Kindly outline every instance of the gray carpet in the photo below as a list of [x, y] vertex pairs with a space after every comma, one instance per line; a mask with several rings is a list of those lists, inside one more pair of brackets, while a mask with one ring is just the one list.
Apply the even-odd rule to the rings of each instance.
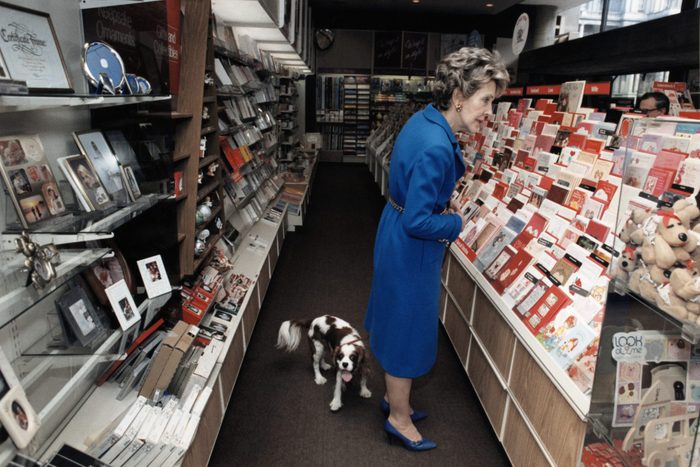
[[344, 407], [337, 413], [330, 412], [328, 405], [332, 397], [332, 379], [322, 387], [314, 384], [309, 350], [305, 344], [293, 355], [274, 349], [277, 331], [282, 320], [311, 318], [324, 314], [333, 314], [348, 320], [361, 330], [371, 282], [374, 235], [384, 202], [366, 166], [321, 163], [319, 167], [305, 223], [301, 229], [288, 235], [266, 297], [210, 462], [211, 466], [330, 466], [451, 465], [490, 466], [509, 464], [442, 327], [440, 333], [438, 360], [432, 372], [414, 382], [413, 402], [415, 407], [428, 412], [430, 418], [417, 424], [422, 433], [438, 443], [438, 449], [424, 453], [411, 453], [396, 444], [389, 447], [382, 426], [384, 418], [378, 407], [383, 393], [383, 377], [376, 361], [371, 363], [372, 373], [368, 386], [374, 392], [371, 399], [359, 398], [357, 384], [351, 383], [343, 396]]

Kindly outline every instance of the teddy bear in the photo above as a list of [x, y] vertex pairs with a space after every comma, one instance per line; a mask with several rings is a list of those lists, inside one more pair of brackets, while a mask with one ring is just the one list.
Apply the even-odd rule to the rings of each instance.
[[613, 277], [624, 283], [628, 283], [629, 279], [629, 274], [637, 268], [638, 262], [638, 256], [635, 250], [630, 247], [626, 247], [617, 261], [616, 268], [613, 272]]
[[687, 301], [688, 310], [695, 313], [700, 313], [700, 274], [697, 269], [692, 269], [685, 267], [674, 268], [670, 275], [670, 284], [673, 291], [677, 296]]
[[692, 223], [700, 217], [700, 211], [693, 198], [681, 198], [674, 203], [672, 207], [673, 211], [687, 229], [691, 228]]
[[677, 261], [687, 261], [690, 257], [690, 252], [694, 251], [697, 246], [697, 241], [693, 235], [689, 234], [686, 228], [679, 217], [673, 211], [665, 210], [657, 211], [658, 221], [656, 233], [645, 237], [641, 249], [642, 259], [648, 264], [655, 264], [662, 269], [670, 269]]

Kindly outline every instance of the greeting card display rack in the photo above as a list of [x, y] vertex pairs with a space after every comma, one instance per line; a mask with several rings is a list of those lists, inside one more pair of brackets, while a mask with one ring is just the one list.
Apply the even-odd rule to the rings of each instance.
[[[498, 437], [514, 465], [602, 465], [660, 465], [675, 460], [680, 465], [694, 465], [698, 456], [696, 444], [698, 396], [697, 347], [700, 327], [689, 319], [680, 319], [630, 289], [619, 278], [612, 282], [606, 300], [607, 312], [597, 314], [597, 337], [566, 367], [553, 355], [548, 337], [574, 336], [566, 326], [558, 336], [556, 315], [547, 317], [554, 334], [549, 335], [544, 324], [541, 332], [533, 332], [526, 321], [476, 265], [477, 256], [459, 240], [449, 248], [442, 269], [440, 319]], [[630, 207], [646, 206], [653, 213], [663, 201], [662, 197], [649, 197], [643, 182], [635, 181], [632, 175], [640, 170], [633, 157], [638, 151], [655, 153], [656, 166], [665, 166], [671, 159], [681, 161], [676, 168], [678, 185], [667, 184], [666, 190], [694, 198], [698, 184], [687, 183], [694, 171], [693, 144], [699, 145], [694, 132], [700, 125], [691, 121], [635, 118], [633, 114], [606, 134], [581, 131], [583, 139], [605, 141], [596, 156], [611, 162], [609, 179], [616, 187], [611, 214], [605, 217], [611, 232], [598, 245], [608, 244], [610, 253], [604, 269], [613, 276], [625, 246], [619, 236], [630, 216]], [[539, 173], [537, 163], [530, 168], [504, 162], [503, 151], [521, 143], [509, 135], [506, 113], [503, 121], [488, 127], [499, 135], [476, 135], [467, 142], [468, 179], [479, 184], [468, 196], [498, 212], [497, 204], [483, 196], [482, 186], [490, 198], [499, 191], [489, 191], [489, 178], [500, 184], [500, 176], [481, 178], [484, 170], [500, 174], [504, 167], [517, 167], [517, 174]], [[368, 165], [377, 183], [383, 184], [383, 157], [392, 132], [380, 126], [370, 137]], [[643, 146], [641, 142], [675, 140], [685, 138], [685, 151], [669, 154]], [[549, 175], [556, 181], [559, 168], [550, 167]], [[459, 186], [455, 200], [466, 193]], [[533, 196], [522, 198], [526, 205], [532, 202]], [[578, 128], [585, 128], [587, 124], [580, 119]], [[679, 182], [686, 180], [689, 190]], [[517, 161], [515, 151], [510, 161]], [[645, 426], [651, 431], [644, 436]]]

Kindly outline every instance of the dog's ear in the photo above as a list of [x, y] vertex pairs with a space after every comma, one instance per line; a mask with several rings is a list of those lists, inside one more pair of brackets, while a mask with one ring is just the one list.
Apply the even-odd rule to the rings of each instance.
[[337, 367], [337, 360], [338, 354], [340, 350], [340, 346], [336, 346], [333, 350], [332, 355], [332, 364]]

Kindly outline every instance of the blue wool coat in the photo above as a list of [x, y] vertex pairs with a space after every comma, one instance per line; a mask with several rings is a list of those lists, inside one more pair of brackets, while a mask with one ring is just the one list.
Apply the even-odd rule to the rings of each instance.
[[389, 191], [392, 199], [406, 210], [402, 214], [387, 203], [381, 217], [375, 241], [372, 286], [364, 325], [369, 333], [371, 350], [385, 371], [396, 377], [415, 378], [428, 372], [435, 362], [437, 350], [438, 315], [441, 267], [446, 245], [438, 240], [455, 240], [461, 229], [461, 218], [456, 214], [443, 214], [458, 179], [463, 175], [465, 168], [457, 141], [445, 118], [434, 106], [430, 105], [409, 119], [398, 135], [392, 152]]

